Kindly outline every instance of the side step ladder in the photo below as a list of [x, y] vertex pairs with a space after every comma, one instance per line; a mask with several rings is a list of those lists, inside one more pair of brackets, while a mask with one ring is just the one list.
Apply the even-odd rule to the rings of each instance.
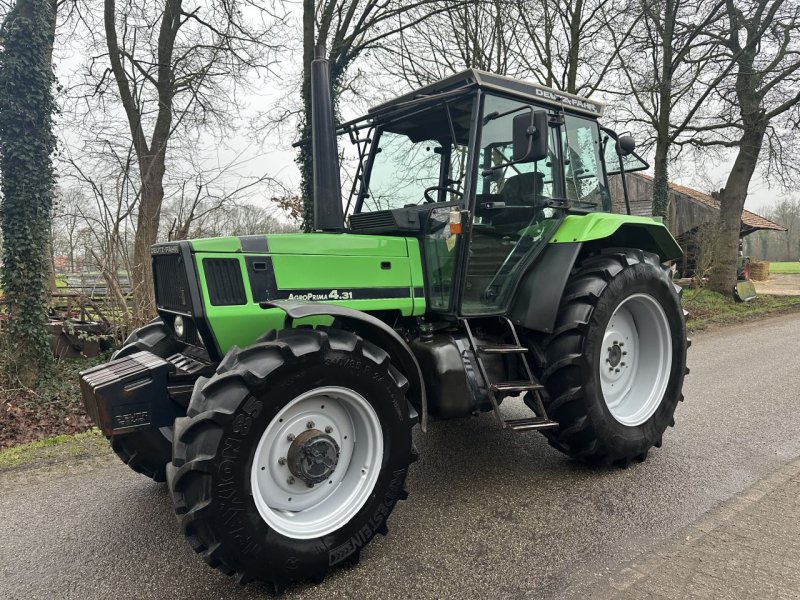
[[[467, 318], [461, 318], [469, 340], [470, 349], [474, 352], [479, 372], [485, 383], [487, 391], [494, 413], [497, 418], [501, 428], [508, 428], [516, 432], [522, 432], [558, 428], [558, 423], [548, 418], [542, 401], [541, 393], [544, 387], [532, 373], [526, 356], [528, 349], [521, 345], [517, 332], [512, 322], [506, 317], [499, 317], [510, 329], [514, 344], [477, 345]], [[499, 382], [491, 382], [482, 359], [482, 355], [517, 355], [522, 363], [527, 380]], [[497, 395], [505, 396], [519, 393], [529, 393], [533, 399], [533, 407], [536, 417], [505, 420], [500, 411]]]

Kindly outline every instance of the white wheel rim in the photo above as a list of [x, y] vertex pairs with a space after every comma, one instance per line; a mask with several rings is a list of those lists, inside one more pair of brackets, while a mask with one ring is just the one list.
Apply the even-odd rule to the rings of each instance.
[[603, 397], [612, 416], [621, 424], [633, 427], [646, 422], [656, 411], [662, 402], [670, 377], [672, 362], [672, 342], [669, 322], [663, 308], [655, 298], [647, 294], [640, 293], [629, 296], [617, 307], [606, 328], [599, 360], [599, 370]]
[[[260, 515], [269, 526], [282, 535], [296, 539], [309, 539], [321, 537], [341, 528], [361, 509], [374, 489], [380, 471], [383, 455], [383, 437], [378, 415], [366, 399], [355, 391], [341, 387], [324, 387], [309, 391], [293, 399], [277, 414], [264, 431], [256, 449], [251, 470], [251, 485], [253, 498]], [[310, 425], [334, 439], [340, 451], [335, 468], [324, 481], [311, 487], [305, 482], [294, 476], [285, 461], [291, 446], [290, 435], [297, 436], [309, 429]]]

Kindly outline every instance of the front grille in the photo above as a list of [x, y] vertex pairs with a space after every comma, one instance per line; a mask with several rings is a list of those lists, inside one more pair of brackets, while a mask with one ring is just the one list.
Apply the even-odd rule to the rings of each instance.
[[178, 254], [153, 255], [154, 282], [157, 306], [161, 309], [186, 313], [191, 313], [191, 303], [186, 268], [182, 256]]
[[397, 228], [394, 216], [390, 210], [373, 212], [352, 214], [350, 217], [350, 227], [351, 231], [370, 230], [385, 228]]
[[247, 301], [242, 277], [240, 264], [238, 259], [216, 259], [208, 258], [203, 260], [203, 264], [210, 302], [215, 306], [245, 305]]

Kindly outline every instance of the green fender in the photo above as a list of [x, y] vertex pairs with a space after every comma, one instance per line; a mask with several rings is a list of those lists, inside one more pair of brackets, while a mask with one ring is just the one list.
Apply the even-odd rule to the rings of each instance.
[[527, 329], [552, 334], [557, 313], [570, 273], [582, 250], [590, 243], [596, 251], [603, 248], [636, 248], [657, 254], [664, 262], [680, 258], [683, 254], [681, 248], [660, 219], [603, 213], [591, 213], [584, 215], [568, 215], [560, 225], [545, 248], [521, 278], [508, 314], [514, 323]]
[[375, 344], [387, 352], [393, 364], [409, 381], [409, 389], [408, 393], [411, 406], [419, 406], [421, 411], [421, 430], [426, 433], [428, 416], [427, 397], [421, 368], [411, 349], [405, 341], [394, 329], [374, 316], [364, 312], [344, 306], [304, 301], [268, 301], [260, 303], [261, 308], [268, 310], [278, 308], [286, 314], [284, 328], [294, 327], [293, 321], [323, 316], [332, 317], [344, 328]]
[[597, 212], [584, 215], [568, 215], [557, 229], [550, 242], [554, 244], [607, 240], [606, 247], [620, 247], [637, 248], [658, 254], [663, 261], [675, 260], [683, 256], [682, 250], [677, 242], [659, 218], [623, 215]]

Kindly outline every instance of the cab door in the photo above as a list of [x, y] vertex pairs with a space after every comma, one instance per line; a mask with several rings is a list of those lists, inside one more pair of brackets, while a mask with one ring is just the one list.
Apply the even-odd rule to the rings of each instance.
[[[544, 109], [528, 103], [499, 96], [486, 95], [483, 114], [488, 116], [483, 119], [480, 133], [479, 152], [474, 175], [477, 179], [477, 191], [474, 203], [473, 218], [461, 306], [461, 313], [465, 315], [498, 314], [505, 312], [515, 289], [521, 270], [546, 242], [563, 216], [563, 211], [552, 207], [564, 198], [561, 169], [558, 127], [548, 127], [546, 134], [550, 136], [548, 156], [542, 160], [505, 166], [512, 158], [512, 124], [515, 116], [525, 111]], [[495, 118], [488, 118], [494, 114], [505, 115]]]

